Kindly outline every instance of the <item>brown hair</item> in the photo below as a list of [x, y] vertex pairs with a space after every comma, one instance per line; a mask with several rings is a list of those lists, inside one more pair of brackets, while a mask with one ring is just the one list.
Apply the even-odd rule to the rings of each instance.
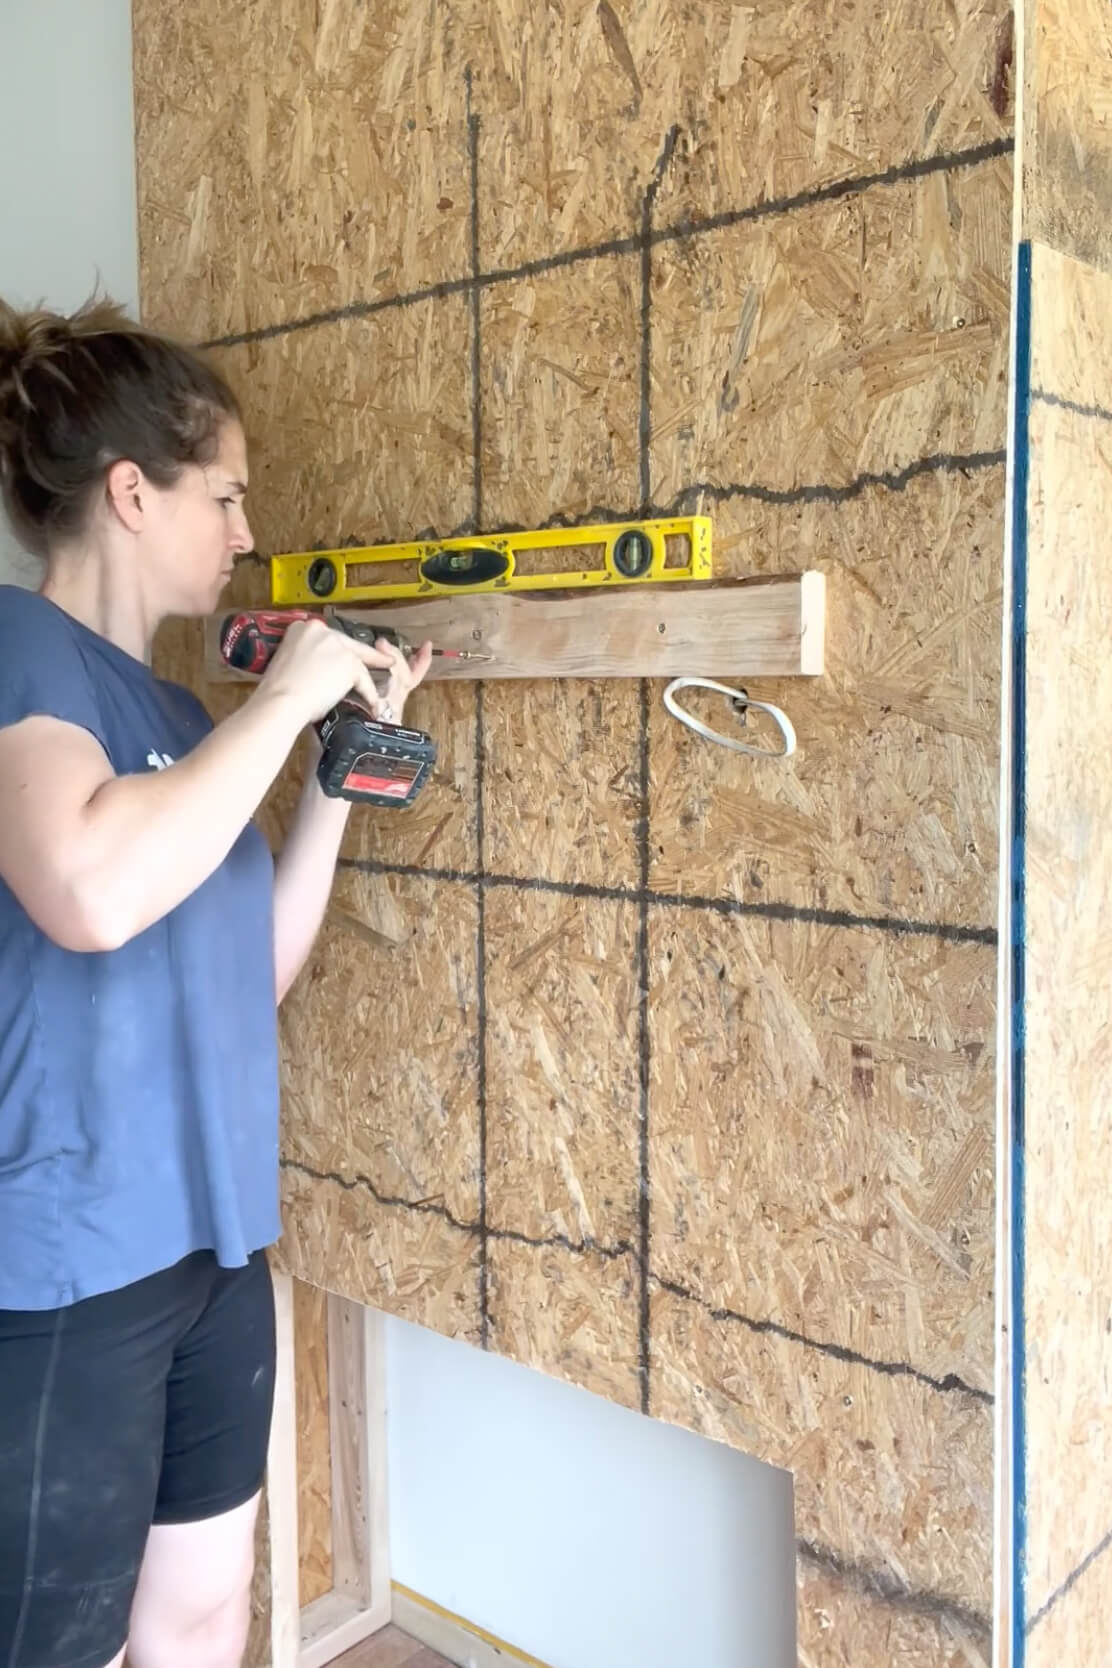
[[31, 552], [44, 555], [52, 542], [80, 533], [93, 497], [109, 468], [122, 458], [134, 462], [154, 484], [165, 488], [174, 484], [186, 464], [208, 464], [216, 454], [222, 422], [239, 416], [238, 402], [222, 378], [191, 349], [139, 326], [111, 302], [93, 300], [68, 317], [42, 310], [19, 312], [0, 300], [0, 492], [14, 531]]

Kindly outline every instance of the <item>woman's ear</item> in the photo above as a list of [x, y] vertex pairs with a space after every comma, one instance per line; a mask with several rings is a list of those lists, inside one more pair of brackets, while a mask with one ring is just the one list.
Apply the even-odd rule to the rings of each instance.
[[144, 519], [143, 489], [147, 483], [140, 469], [132, 461], [124, 459], [113, 464], [107, 471], [105, 493], [108, 507], [130, 532], [137, 533], [142, 530]]

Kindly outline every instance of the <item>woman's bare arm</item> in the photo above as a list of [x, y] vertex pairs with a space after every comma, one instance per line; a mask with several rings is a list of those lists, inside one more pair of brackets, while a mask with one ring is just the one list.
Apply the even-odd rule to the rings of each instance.
[[117, 777], [99, 742], [79, 726], [46, 716], [32, 716], [0, 731], [0, 874], [37, 926], [63, 947], [83, 951], [108, 950], [123, 944], [172, 910], [220, 865], [279, 771], [299, 731], [354, 687], [372, 702], [377, 698], [367, 667], [389, 664], [387, 656], [314, 622], [292, 627], [263, 680], [241, 709], [217, 726], [187, 757], [161, 771]]

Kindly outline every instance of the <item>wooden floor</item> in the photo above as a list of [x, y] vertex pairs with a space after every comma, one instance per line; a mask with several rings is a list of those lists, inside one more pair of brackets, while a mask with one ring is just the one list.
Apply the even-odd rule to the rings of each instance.
[[336, 1659], [334, 1668], [454, 1668], [449, 1660], [390, 1625], [370, 1639]]

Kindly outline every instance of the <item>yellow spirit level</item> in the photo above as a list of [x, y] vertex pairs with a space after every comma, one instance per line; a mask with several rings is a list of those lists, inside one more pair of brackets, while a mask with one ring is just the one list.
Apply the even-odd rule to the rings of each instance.
[[271, 558], [271, 600], [279, 608], [320, 603], [359, 604], [480, 592], [550, 590], [669, 581], [705, 580], [711, 578], [711, 525], [709, 517], [697, 516], [542, 530], [510, 534], [277, 555]]

